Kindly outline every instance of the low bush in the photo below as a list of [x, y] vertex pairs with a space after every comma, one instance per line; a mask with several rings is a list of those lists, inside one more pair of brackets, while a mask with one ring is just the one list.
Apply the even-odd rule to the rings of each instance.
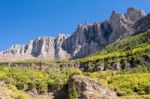
[[75, 75], [81, 75], [82, 73], [79, 69], [71, 67], [65, 68], [62, 69], [62, 70], [51, 72], [42, 71], [36, 70], [32, 70], [29, 68], [22, 68], [24, 69], [17, 67], [11, 67], [3, 66], [1, 67], [0, 68], [0, 80], [6, 81], [4, 82], [7, 84], [11, 84], [16, 86], [17, 88], [18, 89], [27, 91], [30, 90], [36, 89], [40, 94], [43, 93], [50, 91], [55, 91], [63, 87], [67, 82], [70, 76]]

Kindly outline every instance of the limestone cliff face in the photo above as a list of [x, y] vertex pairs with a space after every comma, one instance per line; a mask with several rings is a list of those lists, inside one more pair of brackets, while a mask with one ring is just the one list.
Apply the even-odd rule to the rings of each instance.
[[102, 48], [111, 43], [116, 41], [116, 40], [134, 33], [134, 31], [135, 31], [133, 27], [137, 21], [143, 18], [144, 18], [145, 15], [143, 11], [141, 10], [137, 10], [133, 8], [129, 8], [127, 11], [127, 13], [123, 14], [116, 13], [115, 11], [112, 11], [112, 16], [111, 14], [110, 19], [105, 21], [101, 23], [87, 24], [83, 25], [79, 25], [77, 29], [69, 38], [64, 41], [62, 47], [63, 45], [64, 50], [65, 50], [73, 57], [84, 57], [93, 54], [97, 52]]
[[116, 40], [135, 33], [136, 32], [143, 31], [150, 27], [150, 23], [149, 18], [150, 20], [150, 15], [145, 16], [145, 14], [142, 10], [131, 8], [129, 8], [126, 13], [123, 14], [117, 13], [114, 11], [112, 11], [112, 14], [109, 19], [101, 23], [87, 24], [79, 25], [74, 33], [70, 36], [62, 34], [55, 38], [51, 37], [41, 37], [31, 41], [28, 44], [24, 45], [15, 45], [13, 46], [9, 49], [0, 53], [0, 60], [2, 60], [6, 58], [12, 56], [15, 60], [16, 56], [20, 59], [23, 58], [23, 59], [38, 58], [47, 59], [51, 60], [58, 59], [79, 58], [87, 56], [96, 53], [101, 49], [107, 45], [116, 41]]
[[[9, 49], [3, 52], [2, 51], [0, 55], [4, 57], [12, 56], [12, 57], [16, 58], [17, 55], [19, 57], [16, 59], [23, 59], [21, 58], [25, 59], [28, 57], [30, 58], [28, 59], [33, 58], [39, 58], [52, 60], [57, 59], [63, 59], [70, 58], [69, 54], [67, 54], [67, 52], [63, 50], [61, 46], [63, 41], [69, 37], [68, 35], [61, 34], [55, 38], [51, 37], [40, 37], [36, 39], [29, 42], [28, 44], [24, 45], [14, 45]], [[26, 58], [25, 58], [22, 56], [25, 56]]]

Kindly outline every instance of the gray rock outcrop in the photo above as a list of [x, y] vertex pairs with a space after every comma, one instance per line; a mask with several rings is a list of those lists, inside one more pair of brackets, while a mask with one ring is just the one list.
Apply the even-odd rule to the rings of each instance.
[[136, 22], [133, 28], [135, 31], [133, 32], [138, 33], [140, 33], [145, 31], [150, 28], [150, 12], [149, 14], [142, 18], [137, 21]]
[[76, 99], [118, 99], [118, 98], [115, 92], [114, 92], [109, 89], [98, 83], [93, 80], [92, 80], [85, 76], [74, 75], [69, 81], [68, 84], [69, 92], [71, 89], [71, 88], [75, 86], [76, 90], [78, 94], [78, 98]]
[[37, 58], [53, 60], [56, 59], [63, 59], [70, 58], [69, 54], [67, 54], [67, 52], [63, 50], [61, 46], [63, 41], [69, 37], [68, 35], [61, 34], [59, 35], [55, 38], [51, 37], [40, 37], [36, 39], [29, 42], [28, 44], [24, 45], [14, 45], [9, 49], [5, 51], [0, 54], [1, 56], [6, 57], [11, 56], [17, 59], [27, 59], [22, 56], [29, 57], [29, 59], [36, 57]]

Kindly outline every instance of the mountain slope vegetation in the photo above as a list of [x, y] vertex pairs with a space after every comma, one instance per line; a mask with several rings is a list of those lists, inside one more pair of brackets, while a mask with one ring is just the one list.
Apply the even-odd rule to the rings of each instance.
[[[85, 68], [89, 67], [87, 71], [82, 71], [76, 67], [74, 67], [76, 63], [72, 63], [72, 60], [52, 62], [44, 60], [28, 60], [24, 61], [6, 62], [1, 62], [0, 73], [0, 81], [4, 81], [4, 86], [14, 86], [15, 90], [18, 95], [14, 97], [25, 97], [22, 99], [28, 99], [26, 98], [30, 92], [35, 95], [39, 95], [40, 96], [45, 94], [54, 93], [54, 94], [65, 88], [67, 88], [68, 81], [71, 76], [76, 75], [84, 75], [92, 79], [116, 92], [119, 98], [126, 99], [137, 99], [135, 98], [144, 99], [150, 99], [150, 66], [149, 62], [150, 48], [150, 30], [148, 30], [143, 33], [132, 35], [128, 37], [119, 40], [103, 49], [98, 53], [82, 59], [77, 60], [80, 64], [84, 63]], [[111, 67], [110, 70], [91, 72], [90, 69], [99, 66], [108, 66], [113, 67], [112, 63], [131, 63], [130, 67], [135, 67], [133, 68], [128, 68], [113, 70]], [[62, 97], [57, 99], [68, 99], [69, 95], [75, 93], [69, 93], [63, 90], [63, 93], [58, 97]], [[8, 87], [1, 87], [7, 90], [13, 90]], [[78, 96], [78, 90], [75, 95]], [[18, 93], [20, 90], [22, 94]], [[37, 99], [41, 99], [38, 96]], [[118, 65], [121, 66], [123, 65]], [[25, 91], [25, 96], [24, 94]], [[52, 96], [47, 96], [50, 97]]]
[[[92, 40], [97, 40], [94, 42], [99, 42], [101, 36], [97, 38], [98, 31], [93, 32], [93, 30], [101, 30], [99, 24], [92, 25], [83, 25], [79, 26], [79, 28], [71, 38], [71, 43], [70, 40], [65, 41], [70, 44], [66, 49], [73, 49], [76, 54], [85, 54], [86, 57], [89, 50], [93, 53], [94, 52], [100, 51], [93, 55], [84, 58], [78, 59], [74, 59], [59, 61], [50, 61], [42, 59], [32, 59], [28, 60], [8, 61], [4, 61], [0, 62], [0, 98], [17, 99], [45, 99], [49, 98], [60, 99], [83, 99], [79, 96], [83, 96], [87, 97], [90, 96], [94, 96], [103, 97], [101, 93], [105, 92], [105, 97], [110, 95], [112, 91], [116, 97], [123, 99], [150, 99], [150, 29], [148, 29], [142, 33], [137, 33], [129, 35], [125, 37], [123, 36], [119, 36], [120, 39], [114, 39], [117, 41], [112, 40], [112, 43], [107, 43], [109, 44], [99, 51], [100, 47], [94, 51], [94, 47], [89, 46], [95, 44]], [[81, 50], [80, 49], [81, 53], [76, 53], [79, 47], [81, 41], [83, 41], [81, 45], [85, 46], [84, 38], [87, 43], [88, 41], [87, 47]], [[113, 12], [112, 19], [112, 23], [114, 23], [114, 18], [119, 17], [117, 18], [122, 19], [122, 16]], [[109, 22], [105, 22], [101, 25], [104, 25], [103, 29], [108, 28], [107, 26], [111, 27]], [[111, 89], [109, 94], [102, 89], [105, 87]], [[112, 33], [113, 36], [119, 35], [121, 31], [117, 32], [118, 34], [113, 34], [114, 32], [109, 31], [107, 34]], [[22, 46], [15, 46], [16, 53], [19, 52], [18, 49]], [[51, 40], [43, 38], [42, 37], [43, 41], [49, 42]], [[61, 54], [62, 50], [63, 49], [59, 49], [62, 57], [64, 57], [64, 54]], [[61, 48], [62, 42], [57, 42], [58, 44], [61, 43], [60, 46]], [[84, 36], [85, 36], [91, 39], [85, 39]], [[77, 46], [74, 49], [74, 42]], [[75, 34], [75, 38], [72, 42], [72, 37], [73, 39]], [[61, 38], [57, 41], [63, 41]], [[119, 28], [113, 27], [117, 30]], [[67, 46], [69, 44], [63, 43]], [[36, 44], [39, 45], [40, 41]], [[128, 10], [134, 10], [133, 8]], [[121, 35], [125, 33], [124, 31]], [[43, 48], [43, 53], [45, 50]], [[89, 97], [85, 99], [90, 99]], [[74, 41], [77, 41], [76, 44]], [[88, 26], [88, 30], [86, 30]], [[87, 51], [86, 53], [83, 51]], [[98, 87], [102, 85], [102, 87]], [[9, 51], [12, 52], [12, 50]]]
[[87, 67], [90, 66], [89, 69], [92, 65], [93, 67], [98, 66], [102, 66], [106, 67], [107, 66], [111, 67], [113, 64], [114, 63], [118, 63], [120, 68], [125, 68], [124, 65], [126, 62], [126, 68], [128, 62], [129, 67], [133, 67], [139, 65], [144, 65], [148, 63], [149, 63], [150, 53], [150, 30], [148, 30], [143, 33], [132, 35], [123, 39], [118, 40], [114, 43], [107, 46], [98, 53], [96, 55], [92, 55], [88, 57], [81, 59], [77, 60], [81, 63], [85, 65], [85, 63]]
[[150, 47], [150, 30], [148, 30], [145, 32], [140, 34], [134, 35], [130, 35], [132, 36], [127, 37], [124, 39], [116, 40], [118, 41], [114, 43], [107, 46], [98, 53], [96, 55], [92, 55], [88, 57], [81, 59], [81, 61], [85, 61], [89, 59], [90, 60], [98, 59], [102, 59], [107, 57], [116, 56], [126, 56], [127, 53], [132, 52], [134, 55], [134, 53], [138, 53], [140, 51], [144, 51], [149, 49]]

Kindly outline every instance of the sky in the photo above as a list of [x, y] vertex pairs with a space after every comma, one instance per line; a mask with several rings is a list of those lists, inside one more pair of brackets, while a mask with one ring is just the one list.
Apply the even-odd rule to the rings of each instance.
[[0, 0], [0, 51], [7, 49], [12, 45], [15, 44], [25, 44], [31, 40], [41, 36], [52, 36], [56, 37], [59, 33], [63, 33], [70, 34], [74, 32], [78, 25], [79, 24], [99, 22], [101, 22], [109, 18], [111, 14], [112, 10], [114, 10], [120, 13], [125, 13], [127, 9], [127, 8], [131, 7], [138, 8], [145, 10], [146, 13], [150, 12], [150, 0]]

